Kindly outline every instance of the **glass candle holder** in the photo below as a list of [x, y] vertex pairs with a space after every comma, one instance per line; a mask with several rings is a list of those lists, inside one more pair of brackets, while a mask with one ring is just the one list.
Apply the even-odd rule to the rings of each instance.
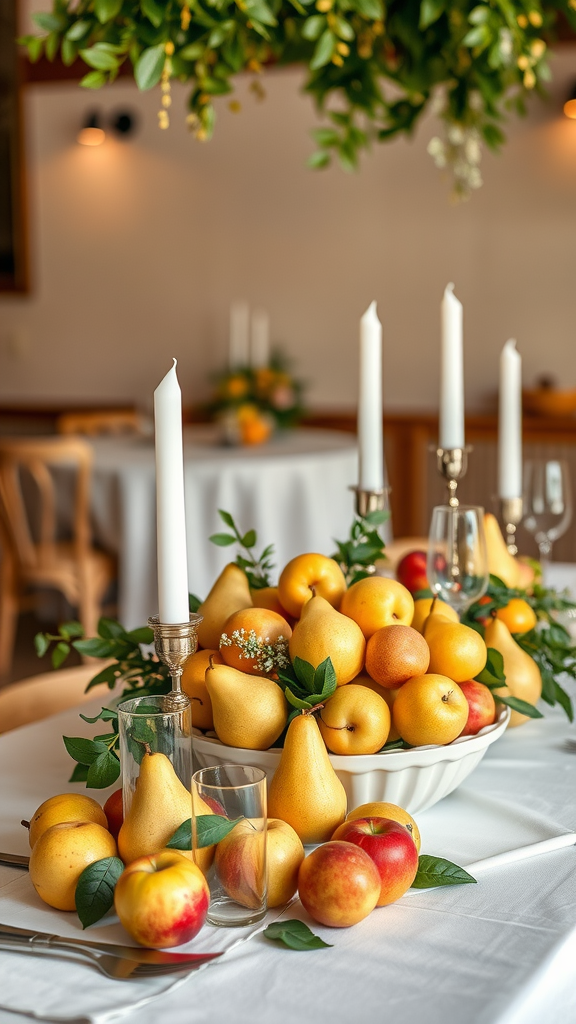
[[232, 821], [240, 819], [233, 829], [216, 844], [212, 863], [207, 873], [211, 899], [207, 919], [209, 923], [222, 926], [243, 926], [261, 920], [266, 912], [266, 853], [267, 807], [266, 773], [256, 767], [225, 764], [199, 770], [192, 778], [192, 840], [195, 857], [199, 863], [201, 844], [199, 840], [198, 818], [211, 812], [225, 817]]
[[138, 779], [142, 758], [147, 751], [164, 754], [170, 761], [176, 774], [185, 787], [189, 789], [193, 767], [192, 760], [192, 722], [190, 705], [178, 710], [167, 710], [164, 695], [138, 697], [123, 702], [117, 707], [119, 728], [124, 817], [128, 814]]
[[438, 506], [433, 509], [429, 540], [427, 563], [427, 575], [431, 590], [460, 614], [487, 591], [489, 579], [487, 552], [483, 525], [484, 509], [474, 506]]

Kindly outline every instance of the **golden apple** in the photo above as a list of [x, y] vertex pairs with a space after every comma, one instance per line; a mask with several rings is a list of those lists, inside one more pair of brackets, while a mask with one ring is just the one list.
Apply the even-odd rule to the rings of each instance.
[[75, 910], [75, 892], [78, 879], [86, 867], [96, 861], [117, 855], [116, 842], [108, 830], [96, 822], [76, 821], [56, 824], [47, 829], [36, 842], [32, 850], [29, 867], [30, 877], [36, 891], [44, 902], [58, 910], [71, 911]]

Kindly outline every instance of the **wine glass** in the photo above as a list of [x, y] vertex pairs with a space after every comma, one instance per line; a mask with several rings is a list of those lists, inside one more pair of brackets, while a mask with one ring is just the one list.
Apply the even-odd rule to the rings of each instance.
[[487, 552], [484, 530], [484, 509], [477, 506], [463, 506], [453, 507], [444, 505], [433, 508], [427, 562], [427, 575], [431, 590], [460, 615], [486, 592], [489, 580]]
[[537, 458], [525, 461], [524, 468], [523, 527], [534, 536], [539, 549], [540, 560], [543, 566], [550, 560], [553, 542], [565, 533], [572, 520], [572, 504], [569, 471], [567, 463], [560, 459]]

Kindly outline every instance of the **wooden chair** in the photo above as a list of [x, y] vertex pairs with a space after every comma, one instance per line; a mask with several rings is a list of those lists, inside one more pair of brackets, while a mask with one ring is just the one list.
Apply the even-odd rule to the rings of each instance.
[[[3, 553], [0, 568], [0, 677], [10, 671], [18, 614], [27, 607], [34, 606], [32, 590], [51, 588], [60, 591], [77, 611], [88, 637], [95, 634], [103, 596], [115, 574], [114, 562], [110, 556], [92, 547], [90, 540], [90, 494], [92, 451], [87, 442], [74, 437], [0, 438], [0, 545]], [[74, 503], [71, 512], [71, 540], [60, 540], [58, 535], [56, 482], [52, 470], [58, 468], [75, 473]], [[23, 484], [29, 485], [30, 493], [24, 499]]]
[[17, 682], [0, 689], [0, 734], [45, 718], [89, 700], [99, 698], [105, 703], [112, 698], [113, 694], [104, 683], [85, 693], [86, 685], [108, 662], [101, 662], [97, 665], [92, 664], [72, 667], [53, 672], [49, 671]]
[[75, 412], [63, 414], [57, 418], [56, 429], [59, 434], [95, 436], [106, 434], [116, 435], [130, 433], [141, 433], [142, 428], [141, 417], [135, 410], [103, 410], [87, 412]]

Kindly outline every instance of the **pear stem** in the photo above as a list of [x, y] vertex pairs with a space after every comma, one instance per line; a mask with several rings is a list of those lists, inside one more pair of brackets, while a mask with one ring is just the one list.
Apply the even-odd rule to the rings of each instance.
[[325, 706], [324, 702], [321, 702], [308, 709], [302, 709], [301, 712], [304, 715], [310, 715], [317, 710], [321, 709]]
[[25, 827], [26, 829], [30, 830], [31, 825], [30, 821], [23, 819], [21, 821], [21, 825]]

